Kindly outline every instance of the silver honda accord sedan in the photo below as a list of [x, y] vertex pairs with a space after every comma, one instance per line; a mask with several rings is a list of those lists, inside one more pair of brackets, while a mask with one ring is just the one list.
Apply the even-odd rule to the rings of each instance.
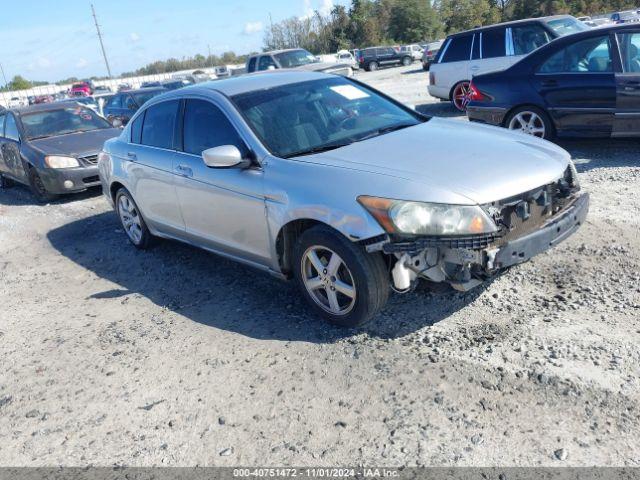
[[589, 195], [580, 191], [576, 171], [567, 152], [547, 141], [496, 128], [424, 116], [354, 79], [312, 72], [279, 71], [244, 76], [185, 88], [156, 97], [139, 110], [118, 138], [107, 141], [98, 161], [105, 195], [116, 211], [129, 240], [138, 248], [147, 248], [156, 236], [186, 242], [274, 274], [283, 279], [294, 278], [312, 308], [329, 321], [342, 326], [362, 325], [383, 309], [391, 290], [400, 293], [412, 291], [420, 279], [449, 284], [459, 291], [467, 291], [507, 268], [526, 261], [572, 235], [585, 220], [589, 205]]

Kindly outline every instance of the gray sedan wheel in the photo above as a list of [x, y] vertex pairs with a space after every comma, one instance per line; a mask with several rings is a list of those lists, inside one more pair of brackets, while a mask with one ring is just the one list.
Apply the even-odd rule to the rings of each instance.
[[139, 209], [131, 195], [126, 189], [122, 188], [116, 193], [115, 204], [116, 210], [122, 226], [129, 240], [136, 248], [145, 249], [150, 246], [153, 237], [148, 229]]
[[389, 291], [389, 277], [386, 265], [380, 254], [369, 254], [362, 246], [350, 241], [327, 226], [320, 225], [303, 232], [294, 250], [293, 259], [294, 275], [301, 291], [309, 303], [317, 313], [331, 323], [339, 326], [352, 327], [363, 325], [377, 315], [387, 302]]

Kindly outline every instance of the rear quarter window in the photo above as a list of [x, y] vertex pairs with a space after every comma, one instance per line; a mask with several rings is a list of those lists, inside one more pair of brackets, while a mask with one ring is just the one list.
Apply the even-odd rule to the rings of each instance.
[[473, 34], [462, 36], [452, 38], [442, 58], [441, 63], [449, 63], [463, 61], [469, 61], [471, 57], [471, 51], [473, 39]]

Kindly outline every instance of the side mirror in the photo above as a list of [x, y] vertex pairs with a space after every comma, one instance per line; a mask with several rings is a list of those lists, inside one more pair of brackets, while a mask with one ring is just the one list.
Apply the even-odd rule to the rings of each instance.
[[230, 145], [222, 145], [224, 146], [215, 147], [208, 149], [202, 152], [203, 161], [208, 167], [215, 168], [226, 168], [239, 167], [243, 168], [249, 166], [249, 161], [243, 158], [241, 152], [236, 146]]
[[276, 70], [276, 67], [273, 65], [269, 65], [267, 68], [267, 70], [271, 71]]
[[121, 119], [117, 118], [114, 118], [111, 122], [114, 128], [119, 128], [123, 127], [123, 123]]

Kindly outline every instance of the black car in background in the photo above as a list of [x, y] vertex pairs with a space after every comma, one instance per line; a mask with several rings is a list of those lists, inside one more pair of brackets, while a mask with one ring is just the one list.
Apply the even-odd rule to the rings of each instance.
[[150, 99], [160, 94], [169, 91], [163, 87], [155, 87], [129, 91], [123, 91], [116, 94], [103, 106], [103, 116], [114, 126], [125, 125], [137, 110], [146, 102]]
[[504, 127], [547, 139], [558, 137], [640, 137], [640, 23], [595, 29], [560, 38], [537, 50], [507, 70], [474, 77], [471, 87], [471, 102], [466, 109], [470, 120]]
[[75, 102], [70, 101], [36, 105], [17, 109], [0, 111], [0, 187], [7, 188], [16, 182], [28, 185], [38, 201], [45, 202], [53, 199], [59, 194], [78, 192], [90, 187], [100, 185], [97, 164], [97, 157], [105, 141], [119, 135], [121, 130], [113, 127], [93, 110]]
[[358, 51], [358, 58], [359, 66], [367, 71], [375, 71], [382, 67], [395, 66], [402, 65], [406, 66], [411, 64], [414, 60], [410, 52], [402, 52], [398, 49], [391, 47], [371, 47]]

